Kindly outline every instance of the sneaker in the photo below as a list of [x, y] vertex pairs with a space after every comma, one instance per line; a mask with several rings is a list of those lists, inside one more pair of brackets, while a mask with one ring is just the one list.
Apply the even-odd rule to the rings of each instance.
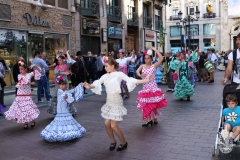
[[45, 103], [41, 100], [39, 101], [37, 102], [39, 103]]
[[165, 92], [171, 92], [172, 90], [173, 89], [169, 89]]
[[228, 137], [225, 141], [225, 145], [230, 147], [234, 145], [233, 142], [233, 138], [232, 137]]
[[47, 101], [49, 108], [51, 105], [51, 101]]

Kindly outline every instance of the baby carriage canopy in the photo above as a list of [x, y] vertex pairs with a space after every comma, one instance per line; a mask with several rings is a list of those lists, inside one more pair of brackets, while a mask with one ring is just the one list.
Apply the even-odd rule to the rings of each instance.
[[237, 97], [238, 101], [238, 105], [240, 105], [240, 92], [239, 88], [237, 91], [236, 87], [237, 88], [239, 84], [229, 84], [225, 86], [223, 90], [223, 100], [222, 105], [223, 103], [223, 109], [227, 108], [228, 107], [225, 101], [225, 99], [228, 94], [235, 94]]

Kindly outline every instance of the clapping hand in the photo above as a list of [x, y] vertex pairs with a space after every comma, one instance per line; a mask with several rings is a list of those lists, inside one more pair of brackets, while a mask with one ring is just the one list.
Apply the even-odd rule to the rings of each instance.
[[156, 49], [154, 46], [150, 47], [153, 48], [151, 49], [155, 51]]
[[65, 101], [68, 97], [66, 94], [64, 97], [64, 99]]
[[28, 68], [32, 69], [35, 65], [36, 64], [33, 64]]

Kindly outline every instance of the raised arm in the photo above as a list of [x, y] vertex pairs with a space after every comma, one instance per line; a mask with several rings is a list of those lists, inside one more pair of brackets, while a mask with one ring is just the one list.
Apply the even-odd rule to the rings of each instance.
[[154, 47], [152, 47], [152, 50], [154, 50], [156, 54], [157, 54], [160, 59], [160, 60], [155, 63], [154, 66], [155, 68], [159, 68], [157, 67], [162, 63], [163, 59], [163, 57], [161, 53]]
[[140, 75], [140, 71], [142, 71], [143, 67], [143, 65], [140, 65], [136, 71], [136, 74], [143, 79], [144, 77], [145, 79], [145, 75], [141, 74]]

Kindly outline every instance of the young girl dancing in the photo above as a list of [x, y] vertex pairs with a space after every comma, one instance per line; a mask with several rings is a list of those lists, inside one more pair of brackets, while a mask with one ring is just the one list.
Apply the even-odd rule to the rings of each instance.
[[[40, 134], [41, 137], [50, 142], [62, 141], [66, 141], [81, 137], [86, 131], [73, 117], [68, 108], [68, 104], [72, 103], [74, 100], [78, 101], [83, 98], [83, 92], [84, 90], [82, 84], [79, 84], [77, 87], [70, 90], [67, 90], [67, 81], [63, 76], [59, 76], [55, 79], [58, 84], [59, 88], [57, 94], [57, 113], [54, 119]], [[74, 98], [73, 99], [72, 94], [74, 94]]]
[[[137, 109], [142, 111], [142, 119], [147, 122], [141, 126], [146, 127], [150, 124], [152, 126], [154, 120], [154, 124], [157, 124], [157, 116], [161, 115], [160, 109], [167, 106], [167, 102], [165, 98], [164, 94], [161, 90], [157, 85], [155, 80], [151, 81], [143, 84], [143, 90], [138, 92], [138, 95], [137, 100], [138, 104]], [[162, 62], [163, 61], [163, 57], [158, 50], [157, 51], [155, 47], [151, 47], [156, 53], [160, 59], [160, 60], [153, 64], [152, 63], [152, 51], [148, 50], [146, 55], [145, 56], [145, 64], [140, 66], [136, 71], [137, 75], [143, 79], [148, 79], [151, 75], [155, 75], [156, 74], [156, 70]], [[139, 74], [141, 70], [142, 74]]]
[[122, 72], [115, 72], [118, 67], [118, 63], [113, 59], [109, 58], [108, 60], [107, 56], [104, 60], [105, 64], [105, 69], [107, 73], [103, 75], [100, 79], [93, 82], [93, 84], [84, 83], [84, 87], [88, 89], [92, 89], [93, 92], [97, 94], [101, 95], [101, 84], [104, 84], [106, 88], [107, 98], [106, 102], [101, 109], [102, 112], [101, 115], [105, 120], [104, 122], [106, 130], [111, 140], [111, 144], [110, 145], [109, 150], [114, 150], [116, 146], [116, 140], [114, 136], [114, 132], [116, 134], [119, 139], [121, 143], [117, 149], [117, 151], [121, 151], [127, 148], [128, 143], [126, 141], [122, 132], [118, 126], [118, 121], [122, 121], [123, 120], [122, 116], [127, 114], [127, 110], [126, 109], [123, 105], [123, 100], [121, 96], [121, 90], [120, 86], [122, 80], [126, 81], [126, 82], [129, 92], [133, 90], [137, 84], [145, 83], [150, 81], [154, 79], [154, 77], [152, 76], [147, 78], [143, 80], [139, 80], [132, 78], [130, 78]]
[[4, 113], [6, 116], [4, 117], [8, 120], [12, 120], [18, 123], [24, 123], [24, 129], [28, 129], [28, 122], [31, 122], [31, 127], [35, 127], [35, 119], [39, 116], [40, 112], [38, 108], [34, 102], [32, 101], [31, 94], [31, 87], [34, 83], [35, 82], [31, 82], [31, 77], [34, 76], [35, 80], [39, 80], [41, 76], [40, 71], [41, 70], [38, 66], [34, 65], [30, 65], [31, 70], [34, 66], [37, 70], [33, 71], [35, 72], [27, 73], [28, 66], [22, 61], [18, 62], [20, 73], [18, 76], [18, 82], [16, 86], [18, 88], [16, 97], [13, 103], [10, 107], [9, 110]]

